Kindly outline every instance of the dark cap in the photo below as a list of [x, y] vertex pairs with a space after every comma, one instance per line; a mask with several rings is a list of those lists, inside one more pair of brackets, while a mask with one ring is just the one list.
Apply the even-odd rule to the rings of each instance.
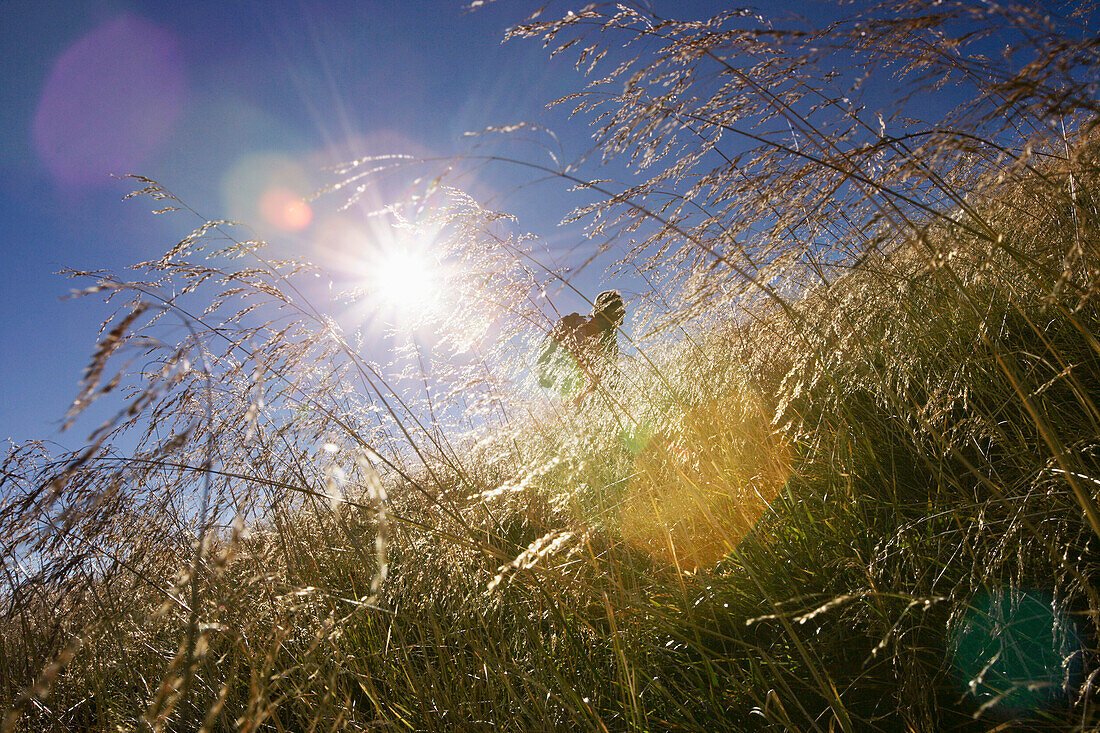
[[615, 326], [621, 325], [625, 317], [625, 308], [623, 300], [618, 291], [610, 290], [599, 293], [594, 302], [593, 317], [600, 316], [609, 323]]

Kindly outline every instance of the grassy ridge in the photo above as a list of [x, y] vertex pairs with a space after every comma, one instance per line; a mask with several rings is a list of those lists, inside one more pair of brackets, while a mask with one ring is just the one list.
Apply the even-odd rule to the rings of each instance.
[[[121, 577], [88, 586], [83, 613], [66, 621], [89, 628], [48, 698], [74, 722], [103, 728], [171, 708], [175, 728], [208, 718], [224, 728], [236, 721], [305, 729], [311, 725], [427, 729], [502, 724], [513, 729], [579, 726], [618, 728], [806, 727], [825, 716], [847, 717], [855, 729], [984, 729], [988, 721], [1018, 716], [1059, 729], [1092, 715], [1070, 693], [1089, 670], [1097, 542], [1062, 471], [1094, 477], [1092, 395], [1100, 373], [1096, 351], [1082, 333], [1096, 332], [1092, 306], [1073, 310], [1004, 259], [994, 264], [960, 246], [951, 273], [968, 284], [960, 300], [955, 277], [911, 265], [921, 259], [902, 252], [799, 301], [800, 313], [819, 313], [818, 350], [807, 353], [808, 319], [792, 324], [785, 315], [676, 348], [659, 367], [670, 401], [654, 409], [650, 384], [625, 386], [607, 402], [517, 428], [509, 439], [514, 481], [495, 481], [491, 444], [468, 456], [467, 477], [482, 474], [479, 492], [457, 479], [431, 485], [431, 498], [394, 486], [387, 511], [388, 577], [369, 606], [379, 523], [368, 496], [287, 510], [240, 540], [210, 547], [200, 575], [203, 623], [194, 687], [185, 698], [149, 684], [178, 667], [189, 614], [148, 585]], [[1046, 643], [1032, 658], [1012, 659], [1020, 639], [991, 634], [978, 661], [958, 657], [995, 602], [1011, 628], [1024, 606]], [[10, 660], [48, 642], [9, 628], [4, 656]], [[1057, 462], [1019, 393], [1030, 396], [1044, 428], [1072, 447]], [[744, 509], [744, 496], [769, 489], [767, 515]], [[631, 399], [661, 422], [657, 431], [627, 408]], [[188, 557], [162, 558], [165, 577]], [[970, 716], [1002, 694], [976, 722]], [[765, 412], [789, 422], [778, 430]], [[965, 685], [985, 669], [972, 694]], [[49, 725], [32, 707], [24, 714]]]
[[[7, 560], [0, 662], [4, 728], [364, 730], [888, 730], [1094, 730], [1100, 465], [1097, 150], [1090, 136], [1089, 43], [1020, 9], [917, 3], [878, 11], [817, 37], [740, 29], [732, 13], [704, 26], [666, 22], [618, 9], [585, 11], [515, 30], [560, 44], [596, 38], [586, 60], [620, 37], [658, 44], [609, 77], [610, 93], [581, 101], [598, 113], [600, 150], [638, 162], [622, 191], [602, 179], [584, 186], [603, 197], [587, 212], [593, 233], [630, 241], [624, 258], [655, 284], [639, 302], [629, 359], [582, 406], [501, 386], [529, 367], [534, 296], [555, 276], [531, 266], [522, 240], [501, 233], [498, 217], [451, 190], [434, 211], [450, 255], [483, 265], [471, 303], [456, 303], [455, 323], [489, 303], [507, 304], [492, 330], [500, 353], [452, 364], [439, 393], [464, 406], [457, 417], [438, 396], [417, 404], [389, 369], [360, 357], [300, 289], [308, 270], [296, 263], [275, 263], [224, 223], [209, 223], [131, 282], [100, 277], [98, 287], [124, 303], [85, 376], [82, 401], [105, 391], [111, 360], [128, 349], [155, 355], [155, 368], [120, 376], [125, 408], [85, 451], [53, 458], [34, 444], [13, 449], [6, 460], [0, 522]], [[988, 93], [943, 122], [889, 135], [804, 70], [822, 62], [821, 48], [911, 64], [921, 85], [967, 71]], [[1003, 71], [967, 45], [968, 24], [1035, 32], [1021, 46], [1045, 61]], [[720, 137], [750, 130], [762, 141], [736, 164]], [[797, 146], [746, 121], [786, 114]], [[182, 312], [177, 344], [141, 340]], [[131, 455], [109, 446], [132, 431], [141, 437]], [[183, 206], [162, 187], [146, 180], [145, 194]], [[688, 138], [698, 147], [654, 146]]]

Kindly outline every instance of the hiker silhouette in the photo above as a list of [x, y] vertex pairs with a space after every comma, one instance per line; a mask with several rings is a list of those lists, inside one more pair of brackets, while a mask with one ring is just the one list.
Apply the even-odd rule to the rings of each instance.
[[553, 328], [547, 338], [538, 359], [539, 384], [543, 387], [556, 389], [564, 395], [573, 391], [580, 382], [584, 386], [572, 401], [574, 405], [579, 403], [598, 386], [618, 360], [619, 353], [616, 331], [625, 319], [625, 307], [621, 296], [616, 290], [600, 292], [595, 300], [591, 315], [587, 318], [575, 312], [564, 316]]

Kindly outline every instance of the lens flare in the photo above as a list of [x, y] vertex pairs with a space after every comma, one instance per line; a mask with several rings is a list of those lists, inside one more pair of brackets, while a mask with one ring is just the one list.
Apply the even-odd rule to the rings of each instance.
[[174, 37], [154, 24], [132, 15], [122, 15], [96, 28], [67, 49], [55, 63], [44, 86], [34, 116], [32, 134], [35, 148], [58, 182], [69, 185], [106, 183], [110, 174], [130, 173], [164, 144], [182, 112], [186, 88], [183, 59]]
[[620, 529], [625, 539], [636, 547], [679, 568], [689, 570], [710, 566], [731, 552], [756, 525], [790, 477], [792, 458], [788, 444], [772, 427], [759, 401], [747, 392], [686, 410], [676, 422], [657, 427], [645, 423], [621, 435], [624, 448], [634, 455], [634, 477], [618, 504]]
[[1066, 702], [1067, 690], [1080, 682], [1082, 639], [1081, 631], [1074, 619], [1058, 610], [1051, 593], [1037, 590], [997, 589], [977, 595], [954, 634], [952, 650], [955, 675], [960, 691], [968, 693], [992, 717], [1009, 717], [1033, 714], [1052, 705]]
[[273, 187], [263, 192], [259, 201], [259, 211], [265, 221], [285, 231], [296, 232], [305, 229], [311, 222], [313, 218], [312, 209], [302, 196], [287, 188]]
[[241, 157], [224, 174], [222, 182], [223, 199], [230, 216], [251, 225], [257, 225], [262, 233], [279, 232], [293, 233], [303, 231], [313, 222], [313, 210], [303, 197], [312, 189], [309, 179], [301, 166], [289, 157], [276, 153], [253, 153]]

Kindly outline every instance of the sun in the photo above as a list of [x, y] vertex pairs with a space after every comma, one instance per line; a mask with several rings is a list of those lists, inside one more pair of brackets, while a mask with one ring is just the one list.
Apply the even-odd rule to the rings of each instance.
[[453, 289], [458, 281], [460, 269], [446, 259], [436, 231], [426, 228], [409, 226], [395, 227], [377, 218], [361, 219], [353, 215], [340, 214], [322, 218], [314, 228], [313, 244], [318, 261], [335, 273], [345, 290], [339, 295], [349, 303], [341, 317], [360, 326], [370, 324], [383, 328], [395, 328], [399, 331], [416, 331], [449, 319], [448, 309], [457, 300]]
[[439, 269], [425, 249], [411, 246], [393, 248], [381, 254], [372, 265], [370, 275], [372, 295], [379, 306], [401, 318], [415, 319], [432, 313], [438, 306], [440, 298], [441, 279]]

